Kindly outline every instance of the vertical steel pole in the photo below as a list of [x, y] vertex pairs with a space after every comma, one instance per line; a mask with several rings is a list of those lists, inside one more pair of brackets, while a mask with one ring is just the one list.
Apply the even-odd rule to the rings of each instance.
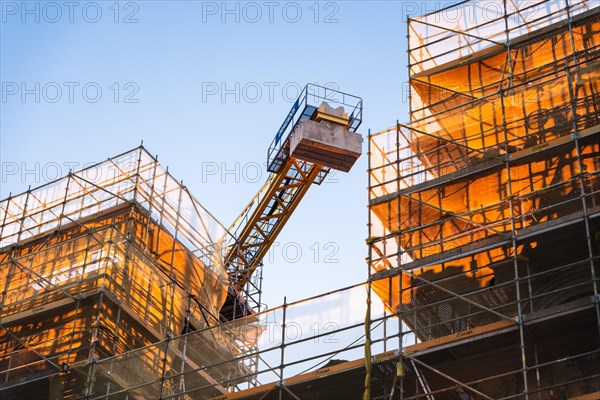
[[280, 374], [279, 385], [278, 391], [279, 389], [279, 400], [282, 400], [283, 393], [282, 388], [284, 384], [284, 373], [285, 351], [285, 347], [286, 325], [287, 303], [287, 299], [288, 298], [284, 297], [283, 309], [282, 324], [281, 332], [282, 336], [281, 341], [281, 345]]

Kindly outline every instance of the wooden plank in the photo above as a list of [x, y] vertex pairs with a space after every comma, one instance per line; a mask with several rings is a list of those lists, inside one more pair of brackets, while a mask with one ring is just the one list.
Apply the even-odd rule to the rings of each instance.
[[314, 140], [305, 138], [303, 138], [299, 143], [308, 146], [306, 147], [313, 148], [323, 150], [327, 153], [333, 153], [336, 155], [343, 155], [352, 157], [357, 158], [361, 156], [361, 153], [359, 153], [348, 150], [331, 145]]
[[56, 301], [33, 308], [20, 312], [10, 315], [1, 319], [4, 324], [8, 323], [27, 317], [40, 313], [49, 311], [53, 309], [61, 307], [65, 305], [70, 304], [76, 302], [71, 298], [67, 297]]
[[571, 135], [567, 135], [533, 146], [510, 154], [511, 160], [516, 160], [527, 156], [533, 154], [570, 142], [573, 140]]
[[568, 400], [596, 400], [600, 399], [600, 391], [597, 391], [597, 392], [585, 394], [574, 397], [569, 398]]
[[252, 388], [240, 391], [240, 392], [226, 394], [221, 396], [214, 397], [207, 400], [231, 400], [238, 399], [257, 394], [266, 393], [274, 389], [278, 384], [274, 382]]
[[[349, 361], [323, 368], [307, 373], [291, 377], [284, 381], [285, 385], [289, 386], [304, 382], [323, 378], [353, 369], [364, 367], [364, 359], [356, 359], [358, 360]], [[278, 381], [233, 393], [208, 399], [211, 400], [232, 400], [245, 398], [256, 394], [267, 393], [278, 386]], [[398, 357], [398, 349], [385, 352], [372, 356], [374, 363], [384, 362]]]
[[310, 380], [315, 379], [319, 379], [325, 377], [351, 369], [360, 367], [364, 365], [364, 359], [359, 359], [357, 360], [342, 363], [328, 367], [326, 367], [307, 373], [295, 376], [285, 380], [286, 385], [291, 385]]
[[[2, 323], [8, 323], [16, 321], [20, 319], [34, 315], [40, 313], [50, 311], [57, 308], [70, 304], [75, 303], [75, 299], [68, 297], [54, 301], [53, 301], [44, 305], [6, 316], [1, 318]], [[81, 293], [81, 300], [94, 296], [105, 290], [103, 287], [100, 287]], [[81, 282], [86, 282], [98, 279], [98, 276], [92, 276], [83, 281], [77, 282], [78, 285]]]
[[507, 320], [497, 322], [477, 327], [476, 327], [466, 331], [457, 332], [453, 334], [439, 337], [435, 339], [430, 340], [406, 347], [406, 352], [409, 354], [422, 350], [443, 345], [449, 343], [474, 337], [491, 332], [514, 326], [515, 322]]
[[352, 167], [360, 156], [360, 153], [357, 153], [315, 141], [310, 139], [302, 138], [295, 147], [291, 155], [294, 157], [328, 167], [340, 170], [347, 173]]
[[398, 350], [391, 350], [386, 352], [378, 354], [374, 356], [373, 357], [373, 363], [377, 363], [390, 360], [395, 358], [398, 357]]
[[590, 136], [596, 133], [600, 132], [600, 124], [589, 128], [585, 129], [580, 132], [580, 136], [583, 138], [584, 137]]

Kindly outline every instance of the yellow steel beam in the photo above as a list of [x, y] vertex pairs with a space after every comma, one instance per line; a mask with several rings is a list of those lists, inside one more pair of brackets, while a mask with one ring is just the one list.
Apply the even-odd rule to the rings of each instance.
[[[241, 261], [234, 276], [235, 287], [238, 291], [242, 289], [257, 267], [297, 206], [301, 201], [308, 189], [314, 182], [323, 167], [318, 165], [291, 157], [286, 162], [284, 166], [271, 181], [266, 193], [242, 230], [238, 238], [239, 245], [231, 248], [226, 260]], [[253, 249], [253, 255], [248, 254], [248, 249]]]

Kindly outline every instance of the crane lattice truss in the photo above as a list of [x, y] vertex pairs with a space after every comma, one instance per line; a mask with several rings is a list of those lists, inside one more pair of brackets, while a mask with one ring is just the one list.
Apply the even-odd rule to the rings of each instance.
[[239, 286], [243, 287], [249, 278], [257, 264], [265, 255], [273, 241], [305, 194], [322, 169], [322, 166], [314, 164], [290, 157], [284, 165], [281, 172], [276, 175], [268, 182], [267, 189], [258, 206], [258, 210], [250, 221], [246, 223], [238, 238], [240, 249], [234, 246], [230, 251], [228, 259], [233, 259], [238, 255], [241, 259], [242, 265], [250, 265], [253, 269], [245, 269], [237, 279]]

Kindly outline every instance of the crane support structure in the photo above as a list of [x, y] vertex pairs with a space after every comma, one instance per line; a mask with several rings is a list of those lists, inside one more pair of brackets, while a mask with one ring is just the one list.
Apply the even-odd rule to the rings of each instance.
[[241, 258], [242, 264], [248, 267], [238, 271], [234, 278], [238, 291], [244, 286], [291, 215], [294, 210], [317, 177], [323, 166], [290, 157], [279, 173], [273, 175], [273, 179], [268, 182], [267, 192], [256, 210], [251, 216], [249, 222], [245, 225], [238, 239], [241, 245], [230, 250], [230, 259]]
[[321, 184], [331, 169], [348, 172], [362, 153], [362, 136], [356, 132], [362, 120], [362, 102], [360, 98], [327, 88], [309, 84], [304, 89], [277, 133], [269, 149], [267, 169], [271, 173], [265, 184], [232, 225], [230, 231], [236, 241], [230, 244], [225, 261], [231, 284], [227, 299], [221, 311], [222, 320], [230, 320], [253, 313], [260, 308], [260, 275], [258, 281], [251, 278], [274, 241], [312, 184]]

